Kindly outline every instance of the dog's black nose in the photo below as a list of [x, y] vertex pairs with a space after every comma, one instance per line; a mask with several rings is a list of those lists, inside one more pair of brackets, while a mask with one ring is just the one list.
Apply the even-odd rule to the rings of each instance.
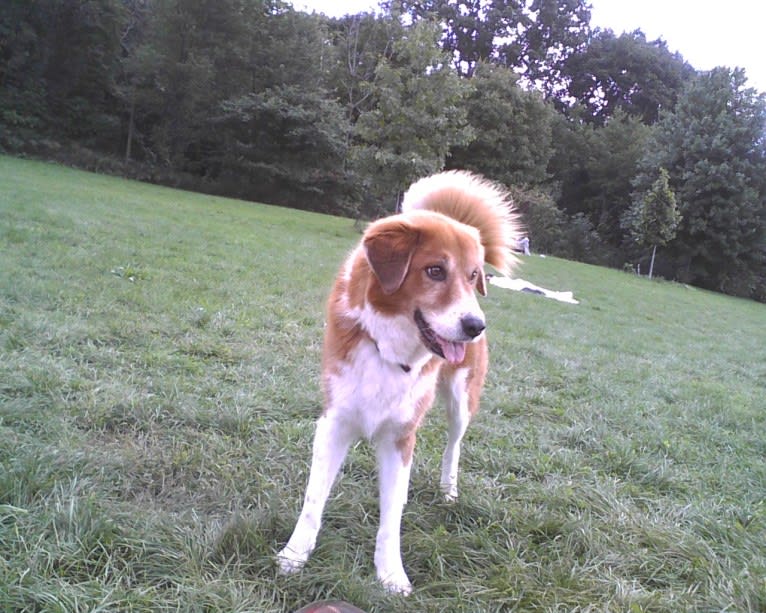
[[474, 315], [466, 315], [461, 318], [461, 325], [464, 333], [470, 337], [474, 338], [480, 335], [486, 327], [484, 320]]

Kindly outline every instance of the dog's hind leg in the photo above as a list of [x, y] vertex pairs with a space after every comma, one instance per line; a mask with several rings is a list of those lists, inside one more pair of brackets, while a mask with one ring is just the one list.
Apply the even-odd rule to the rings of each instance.
[[287, 544], [277, 555], [280, 571], [285, 574], [293, 573], [301, 569], [314, 549], [324, 507], [332, 486], [351, 445], [356, 439], [355, 435], [337, 421], [325, 414], [317, 422], [313, 446], [313, 453], [309, 479], [302, 510], [292, 535]]

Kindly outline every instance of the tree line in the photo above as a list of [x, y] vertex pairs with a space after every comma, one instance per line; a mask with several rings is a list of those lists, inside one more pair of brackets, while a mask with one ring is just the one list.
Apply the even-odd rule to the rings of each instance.
[[664, 277], [766, 302], [766, 95], [748, 87], [744, 70], [724, 67], [699, 72], [661, 40], [648, 40], [640, 30], [621, 34], [591, 26], [587, 0], [386, 0], [378, 12], [334, 18], [297, 11], [279, 0], [5, 0], [0, 6], [0, 147], [3, 151], [51, 157], [77, 166], [185, 188], [366, 219], [395, 211], [402, 190], [417, 177], [446, 168], [472, 169], [509, 186], [522, 212], [534, 249], [601, 265], [648, 269], [649, 263]]

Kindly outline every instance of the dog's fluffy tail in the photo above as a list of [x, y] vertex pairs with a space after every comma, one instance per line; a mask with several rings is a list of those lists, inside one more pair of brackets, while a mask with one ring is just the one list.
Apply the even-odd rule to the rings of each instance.
[[402, 209], [404, 213], [415, 209], [436, 211], [478, 229], [485, 252], [485, 261], [502, 273], [508, 274], [517, 261], [511, 250], [515, 247], [520, 236], [518, 216], [514, 211], [511, 197], [503, 187], [479, 175], [464, 171], [446, 171], [422, 179], [414, 183], [403, 196]]

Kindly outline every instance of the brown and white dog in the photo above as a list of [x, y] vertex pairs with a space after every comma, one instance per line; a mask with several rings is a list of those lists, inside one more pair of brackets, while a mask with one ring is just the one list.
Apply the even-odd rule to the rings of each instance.
[[375, 564], [378, 578], [389, 590], [406, 594], [412, 591], [400, 555], [400, 525], [408, 487], [417, 430], [438, 389], [446, 401], [449, 426], [448, 441], [442, 462], [441, 489], [448, 500], [456, 498], [460, 442], [471, 418], [477, 412], [488, 363], [485, 318], [475, 293], [486, 295], [484, 262], [507, 274], [515, 261], [510, 249], [519, 237], [509, 196], [499, 186], [466, 171], [442, 172], [414, 183], [405, 195], [402, 213], [372, 223], [341, 269], [329, 298], [322, 368], [325, 408], [316, 425], [311, 469], [302, 511], [290, 540], [277, 556], [282, 573], [296, 572], [304, 565], [315, 545], [323, 509], [333, 483], [351, 445], [363, 437], [375, 445], [379, 473], [380, 523], [376, 541]]

